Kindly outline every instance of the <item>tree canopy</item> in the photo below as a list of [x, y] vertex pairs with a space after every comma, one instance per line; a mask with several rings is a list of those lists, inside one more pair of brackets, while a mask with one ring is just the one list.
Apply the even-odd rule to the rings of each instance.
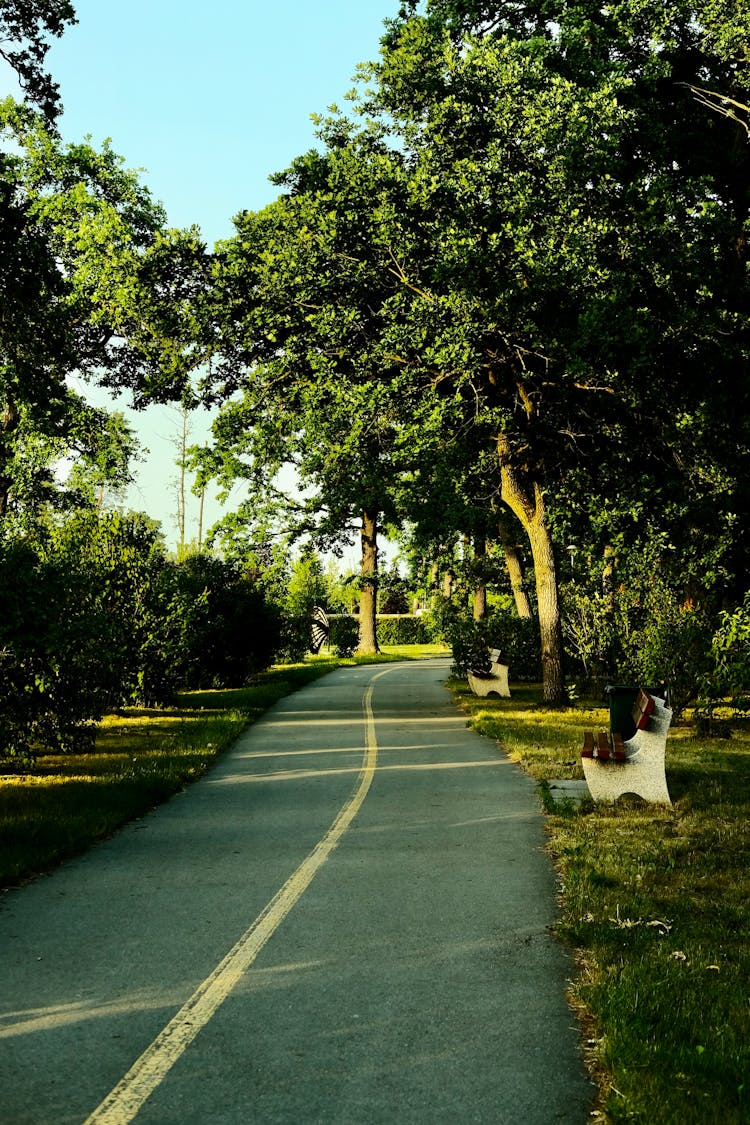
[[[700, 111], [689, 87], [697, 81], [735, 92], [744, 80], [746, 60], [732, 56], [747, 21], [720, 4], [593, 6], [587, 3], [435, 3], [406, 3], [386, 30], [380, 60], [362, 72], [367, 82], [350, 121], [338, 114], [320, 125], [323, 154], [309, 154], [278, 180], [288, 193], [261, 216], [240, 216], [237, 235], [219, 260], [221, 341], [254, 404], [247, 416], [257, 433], [283, 435], [314, 460], [318, 433], [330, 467], [340, 449], [350, 475], [416, 482], [452, 442], [496, 452], [497, 490], [528, 536], [536, 577], [547, 700], [564, 697], [553, 526], [568, 495], [603, 496], [599, 481], [624, 479], [621, 501], [608, 509], [616, 524], [646, 488], [663, 511], [666, 488], [675, 521], [724, 494], [723, 541], [745, 504], [748, 432], [725, 428], [728, 403], [747, 403], [748, 290], [744, 255], [748, 210], [748, 149], [734, 122]], [[388, 424], [388, 449], [347, 444], [346, 418], [362, 417], [363, 397]], [[259, 403], [279, 406], [267, 418]], [[697, 503], [676, 502], [681, 490]]]
[[106, 143], [100, 151], [85, 143], [63, 145], [38, 113], [7, 98], [0, 106], [3, 148], [0, 154], [0, 280], [3, 296], [0, 318], [0, 519], [6, 511], [25, 444], [19, 438], [32, 431], [58, 443], [76, 428], [79, 399], [71, 394], [66, 379], [73, 372], [112, 387], [132, 389], [136, 403], [180, 397], [187, 385], [189, 373], [197, 363], [194, 321], [206, 252], [196, 232], [166, 229], [164, 211]]

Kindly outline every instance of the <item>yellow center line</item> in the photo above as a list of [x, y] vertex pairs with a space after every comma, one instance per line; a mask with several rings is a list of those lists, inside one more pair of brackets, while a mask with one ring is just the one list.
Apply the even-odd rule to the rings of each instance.
[[363, 708], [365, 723], [365, 753], [355, 792], [339, 813], [326, 834], [253, 922], [240, 939], [161, 1032], [99, 1106], [86, 1120], [85, 1125], [127, 1125], [133, 1118], [227, 997], [305, 891], [337, 845], [359, 810], [370, 788], [377, 762], [377, 743], [372, 697], [374, 682], [393, 669], [385, 669], [374, 676], [364, 695]]

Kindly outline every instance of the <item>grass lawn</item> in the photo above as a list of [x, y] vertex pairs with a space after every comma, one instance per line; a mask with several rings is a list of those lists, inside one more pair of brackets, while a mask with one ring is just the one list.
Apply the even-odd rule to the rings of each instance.
[[142, 815], [202, 775], [243, 730], [279, 699], [339, 666], [446, 654], [440, 646], [386, 646], [381, 655], [343, 660], [328, 656], [312, 657], [303, 664], [278, 666], [256, 677], [251, 686], [232, 690], [182, 693], [173, 708], [124, 709], [116, 715], [106, 717], [98, 726], [94, 753], [81, 754], [40, 754], [33, 769], [18, 769], [13, 762], [0, 762], [0, 888], [16, 885], [103, 840], [127, 822]]
[[[550, 848], [561, 877], [559, 934], [575, 949], [579, 972], [569, 995], [582, 1024], [587, 1062], [601, 1093], [594, 1119], [650, 1125], [731, 1125], [750, 1119], [750, 728], [735, 724], [731, 739], [697, 740], [688, 721], [672, 728], [667, 745], [667, 779], [674, 807], [649, 806], [637, 798], [624, 798], [611, 807], [547, 808]], [[608, 710], [583, 702], [563, 711], [544, 709], [539, 688], [513, 685], [513, 699], [479, 700], [460, 682], [453, 689], [476, 730], [499, 741], [511, 756], [539, 780], [583, 777], [579, 759], [583, 730], [608, 726]]]

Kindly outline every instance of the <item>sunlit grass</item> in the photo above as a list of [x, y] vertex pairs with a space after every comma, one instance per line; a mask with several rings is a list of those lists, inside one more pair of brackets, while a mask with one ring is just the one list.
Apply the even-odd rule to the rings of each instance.
[[[671, 730], [667, 748], [667, 776], [674, 807], [649, 806], [637, 798], [622, 799], [613, 806], [584, 806], [582, 812], [553, 810], [547, 819], [551, 850], [562, 877], [560, 934], [576, 948], [580, 972], [571, 990], [571, 1002], [581, 1017], [588, 1063], [600, 1089], [598, 1120], [687, 1125], [729, 1125], [750, 1121], [750, 866], [750, 729], [736, 724], [731, 739], [697, 740], [688, 720]], [[583, 777], [579, 755], [583, 730], [608, 726], [607, 709], [585, 701], [564, 711], [544, 709], [537, 686], [514, 687], [512, 700], [478, 700], [462, 684], [453, 688], [476, 729], [495, 739], [538, 780]]]

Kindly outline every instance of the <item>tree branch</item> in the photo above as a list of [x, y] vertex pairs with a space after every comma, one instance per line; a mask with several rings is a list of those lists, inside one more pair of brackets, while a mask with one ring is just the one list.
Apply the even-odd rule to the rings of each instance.
[[388, 272], [408, 288], [421, 297], [431, 303], [434, 301], [434, 297], [410, 282], [407, 277], [403, 268], [398, 261], [393, 253], [392, 249], [389, 246], [388, 251], [389, 255], [394, 265], [395, 269], [388, 267]]
[[686, 82], [677, 83], [690, 90], [698, 103], [721, 114], [737, 123], [750, 135], [750, 121], [746, 120], [739, 116], [736, 110], [740, 110], [744, 113], [750, 115], [750, 107], [724, 94], [698, 87]]

